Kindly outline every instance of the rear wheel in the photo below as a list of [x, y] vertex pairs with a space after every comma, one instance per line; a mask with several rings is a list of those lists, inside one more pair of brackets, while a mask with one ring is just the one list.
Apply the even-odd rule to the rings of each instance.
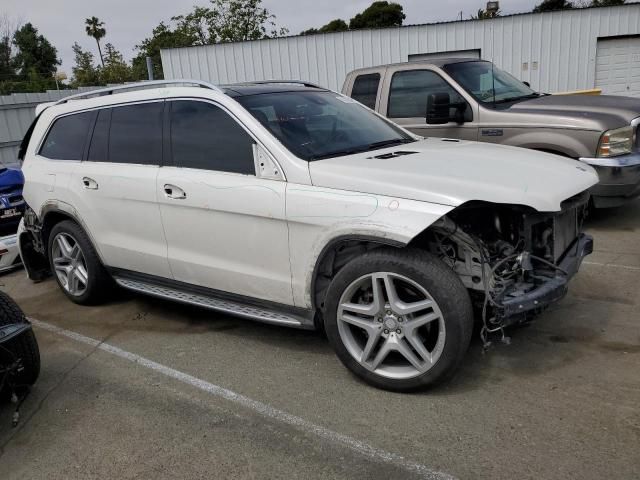
[[472, 308], [468, 293], [456, 275], [437, 258], [423, 251], [381, 249], [364, 255], [352, 261], [339, 271], [329, 287], [325, 304], [325, 324], [327, 335], [339, 358], [352, 372], [374, 386], [395, 391], [409, 391], [428, 387], [444, 380], [454, 373], [469, 346], [473, 325]]
[[113, 283], [111, 278], [105, 269], [87, 235], [81, 227], [73, 221], [65, 220], [55, 225], [50, 232], [48, 244], [48, 253], [51, 269], [61, 290], [74, 302], [80, 304], [95, 304], [104, 299], [111, 290]]

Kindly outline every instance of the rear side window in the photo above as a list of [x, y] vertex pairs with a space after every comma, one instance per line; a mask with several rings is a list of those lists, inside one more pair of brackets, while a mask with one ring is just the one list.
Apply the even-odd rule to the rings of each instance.
[[376, 100], [378, 88], [381, 76], [377, 73], [359, 75], [354, 82], [351, 97], [368, 107], [372, 109], [375, 109]]
[[108, 154], [110, 162], [136, 164], [160, 165], [162, 158], [162, 128], [163, 102], [150, 103], [113, 107], [111, 113], [111, 122], [109, 131]]
[[82, 160], [85, 146], [89, 130], [95, 116], [95, 112], [85, 112], [77, 114], [67, 115], [56, 120], [49, 131], [41, 148], [39, 154], [47, 158], [59, 160]]
[[174, 166], [255, 175], [253, 152], [253, 139], [235, 120], [224, 111], [218, 107], [208, 103], [196, 101], [173, 101], [171, 105], [170, 123], [171, 127], [171, 149]]

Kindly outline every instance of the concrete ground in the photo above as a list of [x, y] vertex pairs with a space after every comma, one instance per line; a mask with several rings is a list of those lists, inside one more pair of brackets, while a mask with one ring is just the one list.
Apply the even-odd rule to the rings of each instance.
[[568, 296], [528, 327], [511, 331], [511, 346], [497, 342], [485, 356], [476, 338], [458, 375], [445, 386], [421, 394], [394, 394], [365, 386], [341, 366], [324, 339], [314, 333], [272, 327], [141, 296], [124, 294], [106, 306], [87, 308], [69, 303], [52, 280], [34, 286], [19, 271], [2, 277], [3, 289], [13, 296], [29, 316], [44, 322], [35, 327], [42, 355], [42, 373], [24, 407], [19, 427], [10, 428], [11, 409], [5, 403], [0, 410], [0, 470], [2, 479], [207, 478], [365, 478], [369, 479], [448, 478], [446, 474], [463, 479], [640, 479], [640, 201], [626, 208], [601, 212], [586, 225], [596, 239], [596, 249], [573, 282]]

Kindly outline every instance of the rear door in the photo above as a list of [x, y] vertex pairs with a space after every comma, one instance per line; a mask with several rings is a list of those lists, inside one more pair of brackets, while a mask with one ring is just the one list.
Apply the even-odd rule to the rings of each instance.
[[171, 277], [167, 256], [167, 248], [156, 196], [156, 181], [162, 160], [162, 135], [164, 100], [110, 107], [97, 110], [85, 154], [85, 160], [78, 165], [70, 179], [69, 189], [73, 196], [73, 205], [86, 225], [104, 260], [108, 266], [167, 278]]
[[[477, 140], [477, 112], [473, 111], [472, 105], [461, 92], [455, 88], [435, 70], [414, 67], [408, 65], [393, 69], [389, 68], [385, 77], [385, 82], [383, 90], [386, 94], [381, 96], [379, 110], [391, 120], [419, 135], [430, 137], [458, 138], [468, 140]], [[427, 111], [427, 98], [433, 94], [443, 94], [448, 95], [450, 102], [466, 104], [465, 119], [464, 123], [449, 122], [444, 124], [433, 124], [427, 123], [426, 115]]]
[[169, 261], [175, 279], [186, 283], [249, 297], [264, 299], [292, 305], [291, 276], [288, 243], [288, 228], [285, 215], [285, 197], [286, 183], [281, 180], [261, 178], [256, 175], [254, 152], [256, 141], [234, 116], [220, 106], [205, 100], [185, 99], [166, 101], [170, 108], [167, 123], [169, 143], [166, 147], [174, 165], [162, 167], [157, 182], [157, 189], [168, 246]]

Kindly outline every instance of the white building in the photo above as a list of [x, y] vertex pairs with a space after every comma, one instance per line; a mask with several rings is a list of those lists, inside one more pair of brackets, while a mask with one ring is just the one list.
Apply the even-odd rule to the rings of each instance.
[[357, 68], [397, 62], [403, 62], [438, 56], [474, 56], [490, 60], [540, 91], [553, 92], [581, 89], [601, 88], [604, 93], [640, 96], [640, 3], [612, 7], [578, 9], [536, 14], [519, 14], [487, 20], [470, 20], [380, 29], [361, 30], [162, 50], [161, 55], [165, 77], [202, 79], [219, 84], [268, 79], [296, 79], [310, 81], [335, 90], [341, 89], [346, 73]]

